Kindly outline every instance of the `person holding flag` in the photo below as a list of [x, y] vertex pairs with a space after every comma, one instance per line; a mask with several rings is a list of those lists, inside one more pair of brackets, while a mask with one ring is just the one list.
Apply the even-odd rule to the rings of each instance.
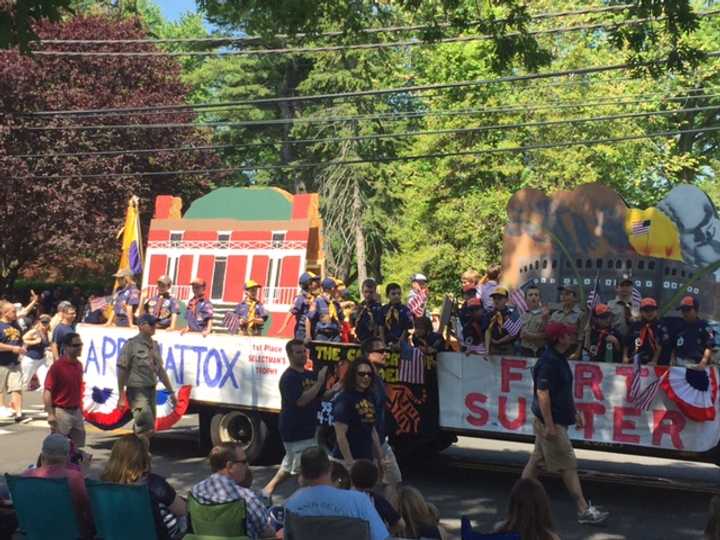
[[415, 273], [411, 279], [411, 290], [408, 297], [407, 307], [410, 311], [413, 317], [417, 318], [425, 315], [427, 302], [429, 297], [428, 280], [424, 274], [420, 273]]
[[253, 280], [249, 280], [244, 283], [245, 295], [244, 300], [235, 307], [234, 314], [239, 318], [239, 329], [242, 336], [258, 336], [262, 334], [263, 327], [269, 316], [268, 312], [258, 297], [261, 285]]
[[145, 301], [141, 301], [138, 316], [147, 313], [152, 315], [158, 319], [156, 326], [159, 329], [168, 330], [172, 331], [176, 329], [177, 320], [179, 312], [179, 304], [176, 298], [170, 294], [170, 289], [172, 285], [172, 281], [168, 275], [162, 275], [157, 280], [157, 294]]
[[118, 271], [114, 276], [122, 281], [122, 287], [116, 291], [113, 296], [112, 305], [113, 309], [105, 326], [112, 326], [127, 327], [135, 325], [135, 311], [140, 303], [140, 291], [136, 284], [135, 277], [132, 271], [128, 269]]
[[485, 335], [485, 347], [489, 354], [512, 354], [514, 351], [514, 343], [518, 337], [521, 329], [521, 322], [517, 313], [510, 309], [507, 305], [509, 293], [506, 287], [499, 286], [494, 289], [491, 295], [494, 306], [493, 310], [486, 314], [484, 325]]
[[523, 356], [532, 357], [536, 357], [540, 355], [544, 349], [546, 344], [546, 338], [544, 330], [549, 318], [549, 309], [541, 304], [541, 296], [539, 288], [536, 284], [532, 284], [525, 289], [525, 301], [527, 308], [525, 312], [521, 314], [520, 319], [522, 326], [520, 333], [520, 351]]
[[658, 319], [658, 308], [656, 300], [652, 298], [643, 298], [640, 303], [640, 312], [641, 320], [632, 322], [625, 344], [623, 363], [629, 364], [633, 358], [638, 357], [640, 364], [661, 365], [669, 365], [671, 353], [671, 335], [669, 327], [662, 321]]
[[611, 313], [611, 325], [620, 335], [625, 340], [629, 333], [631, 323], [639, 318], [639, 314], [632, 297], [635, 290], [633, 281], [629, 275], [623, 275], [619, 280], [616, 287], [616, 298], [607, 303]]

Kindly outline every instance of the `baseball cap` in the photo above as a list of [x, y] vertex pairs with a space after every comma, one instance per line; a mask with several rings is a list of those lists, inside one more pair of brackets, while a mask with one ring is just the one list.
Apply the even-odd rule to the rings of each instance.
[[256, 288], [260, 287], [261, 285], [255, 281], [251, 279], [245, 282], [244, 286], [245, 290]]
[[503, 296], [507, 298], [509, 295], [507, 288], [500, 286], [499, 286], [494, 289], [490, 295], [491, 297], [496, 296]]
[[429, 280], [428, 279], [424, 274], [420, 273], [414, 273], [411, 278], [411, 282], [420, 282], [418, 281], [426, 282]]
[[204, 279], [197, 276], [190, 281], [191, 285], [196, 285], [194, 284], [205, 286], [206, 284], [205, 280]]
[[640, 305], [640, 309], [655, 308], [657, 308], [657, 303], [655, 299], [654, 298], [646, 297], [641, 300]]
[[698, 309], [698, 303], [697, 299], [690, 295], [685, 295], [682, 299], [677, 309], [689, 308], [693, 308]]
[[593, 312], [596, 317], [606, 317], [610, 316], [610, 310], [608, 306], [609, 305], [604, 304], [600, 303], [602, 304], [598, 304], [594, 307]]
[[65, 436], [58, 433], [52, 433], [43, 440], [42, 449], [41, 451], [43, 455], [55, 457], [68, 457], [70, 453], [70, 440]]
[[153, 326], [157, 324], [158, 320], [158, 318], [152, 315], [148, 314], [143, 314], [137, 318], [137, 325], [140, 326], [144, 324], [149, 324], [147, 325]]
[[312, 279], [314, 275], [313, 273], [309, 272], [303, 272], [299, 277], [299, 283], [302, 287], [302, 285], [307, 285]]
[[571, 335], [576, 333], [576, 328], [572, 326], [556, 321], [550, 321], [545, 327], [545, 333], [549, 339], [556, 340], [566, 335]]
[[329, 277], [324, 278], [321, 283], [322, 288], [326, 290], [330, 290], [336, 287], [336, 281]]
[[633, 281], [631, 276], [627, 274], [622, 274], [618, 280], [618, 285], [622, 286], [628, 284], [632, 285]]
[[113, 277], [133, 277], [134, 273], [129, 269], [124, 269], [120, 270], [114, 274], [113, 273]]
[[162, 283], [169, 286], [172, 285], [172, 279], [167, 275], [161, 275], [161, 276], [157, 278], [157, 283]]

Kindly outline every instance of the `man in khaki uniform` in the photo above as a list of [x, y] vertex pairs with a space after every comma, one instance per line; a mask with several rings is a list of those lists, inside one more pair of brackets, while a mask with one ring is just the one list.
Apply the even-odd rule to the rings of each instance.
[[542, 353], [546, 344], [546, 338], [544, 329], [549, 319], [549, 311], [547, 307], [541, 305], [541, 299], [539, 287], [533, 285], [527, 288], [525, 292], [527, 307], [527, 311], [521, 315], [522, 327], [520, 338], [521, 353], [523, 356], [536, 357]]
[[135, 433], [149, 442], [155, 428], [156, 406], [156, 386], [159, 378], [170, 394], [170, 400], [174, 403], [174, 391], [163, 365], [158, 345], [152, 338], [155, 332], [157, 318], [151, 315], [145, 314], [137, 318], [139, 334], [128, 340], [121, 350], [117, 365], [118, 369], [118, 387], [120, 398], [120, 406], [128, 403], [133, 415]]
[[623, 275], [618, 282], [616, 289], [616, 298], [608, 302], [607, 304], [611, 314], [611, 327], [620, 334], [623, 339], [629, 334], [631, 322], [639, 318], [639, 312], [633, 313], [632, 299], [633, 283], [632, 279], [628, 275]]
[[571, 345], [568, 351], [568, 357], [571, 361], [579, 359], [581, 347], [577, 346], [581, 342], [584, 335], [585, 325], [585, 312], [577, 305], [578, 293], [578, 288], [573, 285], [562, 285], [558, 287], [560, 294], [560, 300], [561, 308], [551, 314], [550, 321], [558, 322], [576, 328], [576, 333], [571, 341]]

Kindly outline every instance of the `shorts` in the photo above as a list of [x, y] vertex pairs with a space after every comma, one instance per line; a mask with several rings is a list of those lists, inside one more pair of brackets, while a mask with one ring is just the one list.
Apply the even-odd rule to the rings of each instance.
[[396, 457], [392, 448], [386, 439], [382, 446], [383, 455], [382, 462], [383, 474], [382, 483], [386, 485], [392, 485], [402, 483], [402, 475]]
[[567, 433], [567, 427], [556, 424], [557, 430], [557, 437], [548, 440], [545, 436], [545, 425], [536, 417], [534, 420], [533, 425], [535, 436], [535, 445], [530, 460], [536, 466], [549, 472], [558, 472], [577, 469], [577, 464], [575, 454], [570, 440]]
[[22, 392], [22, 371], [19, 363], [7, 366], [0, 366], [0, 393], [5, 393]]
[[84, 424], [84, 420], [82, 412], [80, 408], [70, 409], [64, 409], [56, 406], [55, 413], [57, 424], [57, 432], [69, 437], [73, 442], [76, 448], [82, 448], [85, 444], [86, 434]]
[[134, 424], [134, 430], [136, 434], [151, 432], [155, 430], [156, 409], [156, 387], [127, 387], [127, 394], [128, 404], [133, 416]]
[[300, 471], [300, 460], [302, 452], [306, 449], [312, 447], [317, 446], [317, 442], [315, 438], [296, 441], [282, 441], [285, 448], [285, 455], [281, 464], [280, 469], [292, 475], [297, 475]]

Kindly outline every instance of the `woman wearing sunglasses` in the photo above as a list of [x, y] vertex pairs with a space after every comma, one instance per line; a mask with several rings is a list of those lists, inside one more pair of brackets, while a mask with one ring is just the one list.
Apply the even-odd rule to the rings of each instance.
[[382, 454], [378, 434], [375, 428], [376, 421], [375, 398], [372, 390], [375, 373], [373, 367], [367, 359], [359, 358], [349, 365], [342, 382], [343, 391], [336, 397], [333, 412], [335, 421], [336, 445], [332, 455], [335, 460], [342, 461], [349, 470], [356, 459], [364, 459], [375, 460], [381, 470], [381, 458]]
[[21, 367], [23, 375], [23, 390], [30, 390], [30, 384], [33, 377], [37, 372], [39, 386], [42, 390], [47, 371], [46, 364], [46, 353], [50, 344], [49, 328], [51, 319], [49, 315], [44, 314], [39, 317], [35, 323], [23, 336], [23, 342], [27, 351], [21, 360]]

